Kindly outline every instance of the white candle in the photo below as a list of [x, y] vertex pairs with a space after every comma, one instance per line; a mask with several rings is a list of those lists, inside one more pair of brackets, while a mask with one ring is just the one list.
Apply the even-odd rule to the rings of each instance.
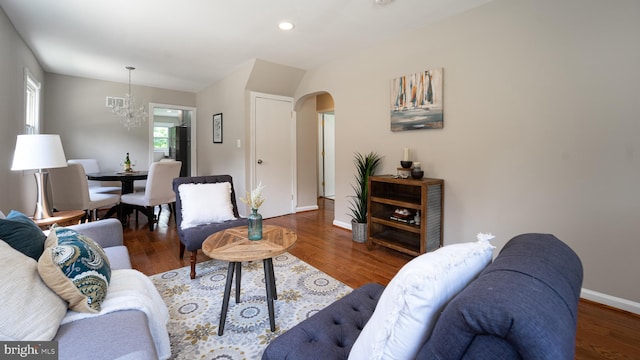
[[420, 169], [421, 167], [421, 166], [420, 162], [413, 162], [413, 167], [417, 169]]
[[409, 161], [410, 156], [410, 152], [409, 148], [404, 148], [403, 159], [403, 161]]

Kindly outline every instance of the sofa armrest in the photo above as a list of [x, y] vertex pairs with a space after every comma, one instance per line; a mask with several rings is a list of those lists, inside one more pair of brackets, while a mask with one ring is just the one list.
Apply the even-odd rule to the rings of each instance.
[[123, 245], [123, 232], [122, 225], [118, 219], [105, 219], [102, 220], [69, 226], [67, 228], [72, 229], [82, 234], [87, 236], [95, 241], [104, 248]]
[[581, 260], [568, 246], [551, 234], [523, 234], [514, 238], [507, 243], [498, 256], [478, 277], [449, 303], [441, 314], [430, 338], [418, 355], [416, 359], [515, 359], [520, 357], [524, 359], [574, 359], [578, 304], [583, 275]]

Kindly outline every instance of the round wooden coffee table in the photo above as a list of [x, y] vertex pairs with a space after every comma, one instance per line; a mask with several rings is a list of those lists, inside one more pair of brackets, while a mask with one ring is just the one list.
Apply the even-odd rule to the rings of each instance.
[[219, 336], [223, 335], [234, 271], [236, 275], [236, 303], [240, 303], [241, 263], [245, 261], [263, 260], [267, 300], [271, 331], [276, 331], [273, 299], [277, 299], [277, 293], [272, 258], [289, 250], [295, 243], [297, 239], [296, 233], [289, 229], [272, 225], [263, 225], [263, 238], [259, 240], [248, 240], [248, 226], [235, 227], [212, 234], [203, 243], [202, 249], [203, 253], [211, 258], [229, 262], [218, 333]]

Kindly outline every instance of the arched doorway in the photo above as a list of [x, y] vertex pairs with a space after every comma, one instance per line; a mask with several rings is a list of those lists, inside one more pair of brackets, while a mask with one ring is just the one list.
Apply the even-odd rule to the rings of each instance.
[[304, 96], [298, 99], [295, 106], [296, 116], [297, 170], [297, 211], [313, 210], [324, 204], [325, 200], [333, 202], [335, 195], [335, 125], [336, 118], [333, 97], [327, 92], [319, 92]]

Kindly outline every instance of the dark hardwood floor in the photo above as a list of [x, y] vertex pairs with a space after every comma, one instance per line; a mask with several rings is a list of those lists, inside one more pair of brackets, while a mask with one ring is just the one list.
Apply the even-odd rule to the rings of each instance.
[[[376, 282], [386, 285], [400, 268], [410, 260], [410, 256], [391, 250], [380, 248], [368, 251], [364, 245], [351, 241], [351, 232], [332, 225], [333, 217], [333, 200], [319, 199], [320, 210], [300, 213], [265, 220], [265, 223], [289, 227], [298, 233], [298, 241], [290, 253], [353, 288], [357, 287], [369, 282]], [[576, 359], [640, 359], [640, 316], [608, 307], [582, 299], [579, 305], [579, 315], [576, 348]], [[166, 206], [161, 213], [159, 223], [156, 229], [151, 233], [146, 225], [146, 217], [141, 217], [137, 226], [133, 217], [124, 232], [125, 244], [129, 250], [133, 267], [148, 275], [154, 274], [189, 265], [189, 255], [185, 254], [184, 260], [178, 258], [179, 242], [173, 217], [169, 218]], [[199, 251], [198, 262], [210, 260]]]

